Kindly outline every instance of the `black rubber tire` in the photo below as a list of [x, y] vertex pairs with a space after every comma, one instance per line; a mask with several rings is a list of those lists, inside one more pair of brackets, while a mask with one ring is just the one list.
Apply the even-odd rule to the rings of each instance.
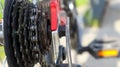
[[13, 1], [14, 0], [5, 0], [5, 2], [4, 7], [5, 5], [4, 10], [4, 19], [3, 17], [4, 21], [4, 39], [5, 47], [4, 45], [6, 56], [7, 56], [7, 60], [9, 67], [18, 67], [16, 59], [14, 55], [14, 53], [12, 45], [12, 38], [11, 40], [10, 36], [11, 38], [10, 33], [11, 35], [10, 30], [10, 8]]

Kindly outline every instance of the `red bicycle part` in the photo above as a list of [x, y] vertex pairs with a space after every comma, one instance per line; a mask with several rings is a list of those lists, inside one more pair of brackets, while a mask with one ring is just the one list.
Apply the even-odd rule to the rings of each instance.
[[58, 15], [60, 11], [60, 1], [58, 0], [50, 0], [50, 7], [51, 19], [51, 30], [53, 31], [57, 30], [58, 24]]

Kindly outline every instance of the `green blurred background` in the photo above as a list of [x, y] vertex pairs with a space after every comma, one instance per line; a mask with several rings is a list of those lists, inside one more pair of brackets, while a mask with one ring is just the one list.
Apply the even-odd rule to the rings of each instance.
[[76, 0], [76, 3], [77, 7], [82, 6], [84, 6], [88, 4], [89, 2], [89, 0]]
[[3, 12], [4, 4], [4, 0], [0, 0], [1, 4], [0, 5], [0, 19], [3, 18]]
[[[90, 8], [86, 10], [84, 16], [84, 23], [86, 27], [93, 27], [98, 28], [100, 24], [100, 21], [99, 23], [98, 19], [92, 17], [92, 13]], [[76, 0], [76, 5], [78, 8], [82, 8], [80, 7], [84, 8], [84, 6], [86, 6], [91, 7], [89, 6], [90, 4], [90, 0]]]
[[[0, 19], [4, 18], [3, 17], [3, 12], [4, 4], [4, 0], [0, 0]], [[5, 57], [4, 48], [3, 46], [0, 46], [0, 60], [1, 62], [4, 58]]]

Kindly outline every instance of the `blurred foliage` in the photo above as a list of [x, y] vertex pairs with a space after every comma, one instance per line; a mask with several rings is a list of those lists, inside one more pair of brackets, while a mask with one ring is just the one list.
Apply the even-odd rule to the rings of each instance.
[[99, 27], [99, 23], [98, 19], [94, 18], [93, 19], [92, 12], [89, 10], [91, 9], [87, 10], [84, 16], [84, 21], [86, 26], [91, 26], [89, 27], [93, 26], [91, 27], [97, 27], [95, 28]]
[[92, 24], [92, 26], [98, 28], [100, 25], [100, 21], [99, 23], [98, 19], [93, 19]]
[[78, 7], [81, 6], [88, 5], [89, 4], [89, 0], [76, 0], [76, 4]]
[[87, 10], [84, 16], [84, 21], [86, 26], [90, 26], [92, 23], [91, 24], [92, 20], [92, 16], [90, 12], [90, 10]]
[[4, 49], [4, 47], [2, 46], [0, 46], [0, 60], [3, 60], [5, 56]]
[[[3, 13], [4, 5], [4, 0], [0, 0], [0, 19], [4, 18], [3, 17]], [[5, 56], [4, 47], [2, 46], [0, 46], [0, 60], [3, 60]]]
[[4, 18], [3, 17], [3, 12], [4, 4], [4, 0], [0, 0], [0, 19]]

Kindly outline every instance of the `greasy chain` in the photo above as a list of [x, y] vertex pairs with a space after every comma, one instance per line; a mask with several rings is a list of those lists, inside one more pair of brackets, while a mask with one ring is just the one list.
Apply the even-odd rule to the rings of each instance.
[[14, 54], [18, 65], [18, 67], [33, 67], [35, 63], [39, 62], [42, 67], [46, 67], [47, 65], [45, 61], [44, 56], [49, 50], [51, 48], [49, 48], [51, 44], [51, 36], [49, 15], [49, 2], [45, 2], [43, 1], [39, 2], [36, 4], [31, 3], [29, 0], [14, 0], [13, 4], [12, 5], [10, 17], [11, 23], [11, 30], [12, 42], [14, 50]]

